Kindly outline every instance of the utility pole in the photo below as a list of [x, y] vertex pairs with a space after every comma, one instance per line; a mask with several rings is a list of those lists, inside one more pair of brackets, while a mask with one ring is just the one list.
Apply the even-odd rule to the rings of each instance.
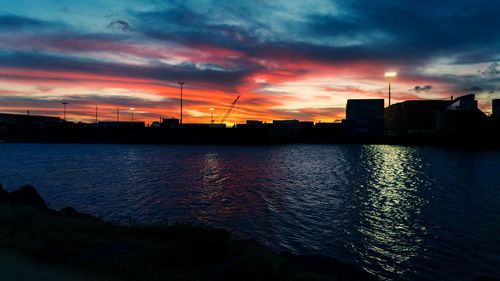
[[388, 79], [388, 93], [389, 97], [388, 102], [388, 106], [391, 106], [391, 79], [393, 78], [398, 74], [395, 72], [386, 72], [384, 76]]
[[117, 122], [120, 122], [119, 116], [120, 112], [119, 113], [119, 108], [115, 109], [117, 110]]
[[63, 108], [63, 120], [66, 121], [66, 106], [70, 103], [66, 102], [62, 102], [64, 110]]
[[98, 108], [96, 105], [95, 110], [95, 122], [97, 125], [98, 121]]
[[181, 81], [177, 83], [180, 85], [181, 92], [180, 93], [180, 126], [182, 126], [183, 112], [183, 84], [184, 86], [185, 82]]

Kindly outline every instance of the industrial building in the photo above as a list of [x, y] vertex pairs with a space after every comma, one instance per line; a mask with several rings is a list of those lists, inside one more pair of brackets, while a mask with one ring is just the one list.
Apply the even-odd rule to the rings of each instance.
[[486, 128], [487, 116], [478, 108], [478, 104], [474, 94], [470, 94], [458, 98], [454, 100], [443, 110], [439, 111], [436, 119], [437, 133], [440, 135], [452, 136], [457, 135], [461, 136], [466, 135], [472, 135], [479, 136], [487, 133], [488, 129]]
[[385, 135], [419, 135], [430, 136], [436, 134], [437, 126], [436, 120], [438, 112], [443, 110], [450, 105], [451, 101], [439, 100], [414, 100], [394, 104], [386, 108], [385, 109]]
[[64, 123], [64, 122], [61, 118], [55, 117], [42, 116], [32, 115], [10, 114], [6, 113], [0, 113], [0, 127], [32, 128], [42, 128], [58, 126]]
[[266, 128], [266, 126], [267, 124], [262, 121], [258, 120], [246, 120], [246, 123], [244, 124], [237, 124], [237, 128], [244, 129], [261, 129]]
[[391, 105], [385, 109], [385, 134], [396, 136], [417, 136], [460, 135], [478, 132], [483, 129], [485, 122], [486, 116], [479, 108], [474, 94], [470, 94], [451, 100], [425, 100], [407, 101]]
[[175, 118], [166, 118], [168, 119], [162, 118], [160, 125], [160, 127], [164, 128], [168, 128], [172, 129], [175, 128], [179, 128], [179, 119]]
[[144, 128], [145, 126], [145, 122], [136, 122], [138, 121], [132, 122], [126, 122], [122, 121], [118, 122], [114, 121], [102, 121], [104, 122], [99, 122], [97, 125], [97, 127], [102, 128], [124, 128], [128, 129], [133, 128]]
[[384, 132], [384, 99], [350, 99], [347, 101], [346, 112], [346, 119], [342, 121], [343, 127], [343, 134], [346, 136], [383, 136]]
[[500, 99], [496, 99], [492, 100], [492, 116], [495, 118], [500, 118]]

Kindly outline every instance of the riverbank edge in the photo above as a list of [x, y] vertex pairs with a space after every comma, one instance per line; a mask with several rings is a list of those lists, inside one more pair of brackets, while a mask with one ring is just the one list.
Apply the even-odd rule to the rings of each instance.
[[252, 240], [236, 239], [227, 230], [185, 224], [128, 226], [107, 222], [88, 214], [81, 213], [70, 207], [59, 210], [50, 209], [34, 187], [27, 185], [11, 192], [5, 191], [0, 183], [0, 248], [21, 255], [39, 263], [82, 272], [86, 276], [95, 276], [95, 280], [293, 280], [376, 280], [375, 277], [354, 266], [326, 256], [308, 256], [274, 251]]

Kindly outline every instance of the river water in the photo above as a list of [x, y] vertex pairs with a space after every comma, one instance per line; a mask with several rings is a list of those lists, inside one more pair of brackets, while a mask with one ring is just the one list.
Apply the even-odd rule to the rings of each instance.
[[325, 254], [357, 265], [385, 280], [471, 280], [480, 275], [500, 276], [500, 151], [381, 145], [288, 145], [266, 146], [192, 146], [44, 144], [0, 144], [0, 181], [8, 191], [27, 183], [34, 185], [53, 209], [69, 206], [112, 221], [145, 223], [160, 222], [191, 222], [226, 228], [237, 235], [253, 238], [276, 249], [305, 254]]

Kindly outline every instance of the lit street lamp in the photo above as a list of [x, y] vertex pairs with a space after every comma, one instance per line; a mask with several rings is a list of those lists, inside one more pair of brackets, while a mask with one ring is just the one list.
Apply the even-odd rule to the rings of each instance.
[[182, 127], [182, 121], [183, 105], [183, 85], [186, 83], [182, 81], [178, 82], [178, 83], [180, 86], [181, 91], [180, 96], [180, 124]]
[[131, 112], [131, 119], [133, 123], [134, 121], [134, 112], [135, 108], [132, 107], [130, 108]]
[[389, 82], [388, 86], [389, 96], [388, 104], [390, 107], [391, 103], [391, 79], [397, 76], [397, 73], [395, 72], [386, 72], [384, 76], [388, 79], [388, 84]]
[[215, 123], [214, 122], [213, 116], [214, 108], [211, 108], [209, 109], [211, 112], [211, 123]]
[[63, 108], [63, 118], [65, 122], [66, 120], [66, 106], [70, 103], [66, 102], [62, 102], [64, 110]]

